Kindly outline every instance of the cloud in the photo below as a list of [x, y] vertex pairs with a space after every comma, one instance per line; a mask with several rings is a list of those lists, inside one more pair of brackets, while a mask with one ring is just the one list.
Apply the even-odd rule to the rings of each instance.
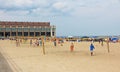
[[[84, 29], [90, 30], [92, 32], [97, 34], [98, 31], [95, 30], [99, 30], [99, 27], [104, 28], [102, 27], [110, 26], [110, 24], [119, 25], [120, 23], [119, 18], [120, 20], [120, 0], [0, 0], [0, 20], [15, 21], [48, 21], [52, 23], [50, 24], [56, 24], [59, 35], [63, 34], [68, 35], [69, 33], [69, 32], [78, 34], [79, 36], [79, 33], [85, 35], [89, 32]], [[68, 30], [64, 29], [64, 27], [65, 25], [70, 26], [66, 29]], [[74, 25], [74, 30], [71, 30], [71, 27], [72, 29]], [[118, 27], [116, 30], [118, 30], [120, 26], [116, 26]], [[97, 28], [92, 28], [92, 26], [95, 27]], [[79, 32], [81, 31], [86, 31], [84, 32]], [[88, 28], [91, 26], [91, 29]], [[112, 29], [113, 25], [112, 27], [109, 29]], [[81, 29], [80, 31], [77, 29]], [[101, 31], [100, 29], [100, 32], [102, 35]], [[105, 35], [107, 33], [106, 31]], [[104, 29], [106, 29], [105, 27]], [[94, 30], [91, 30], [92, 29]], [[63, 32], [64, 31], [66, 32]]]
[[25, 10], [20, 10], [12, 11], [0, 10], [0, 15], [3, 16], [5, 15], [10, 16], [23, 16], [28, 14], [30, 12]]
[[61, 15], [65, 16], [66, 14], [74, 16], [82, 16], [93, 15], [97, 14], [96, 15], [102, 12], [103, 12], [107, 11], [106, 12], [110, 11], [111, 8], [115, 10], [119, 9], [120, 7], [120, 0], [101, 0], [103, 1], [99, 0], [0, 0], [0, 8], [1, 12], [6, 12], [3, 14], [12, 15], [22, 15], [22, 14], [27, 16], [28, 14], [34, 16], [44, 16]]
[[4, 13], [4, 11], [2, 10], [0, 10], [0, 15], [3, 15]]
[[53, 8], [55, 8], [57, 10], [64, 12], [68, 10], [69, 10], [69, 8], [67, 4], [68, 3], [62, 2], [57, 2], [53, 4]]
[[7, 15], [11, 15], [12, 17], [12, 15], [15, 16], [23, 16], [28, 14], [30, 12], [28, 11], [22, 10], [18, 10], [16, 11], [7, 11], [6, 13]]
[[0, 4], [1, 2], [0, 7], [1, 8], [7, 9], [12, 8], [17, 8], [30, 7], [28, 6], [32, 5], [33, 1], [31, 0], [0, 0]]
[[36, 16], [49, 16], [51, 12], [51, 9], [47, 8], [48, 9], [39, 8], [35, 8], [37, 9], [33, 9], [31, 12], [31, 14], [35, 15]]
[[48, 3], [47, 0], [0, 0], [0, 9], [4, 9], [8, 10], [13, 9], [14, 10], [19, 9], [19, 10], [23, 9], [27, 9], [41, 7], [45, 7], [49, 5], [49, 1]]

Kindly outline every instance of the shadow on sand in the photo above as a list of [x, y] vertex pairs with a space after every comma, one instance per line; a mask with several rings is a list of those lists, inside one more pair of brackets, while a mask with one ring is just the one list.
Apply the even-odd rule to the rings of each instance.
[[0, 72], [13, 72], [13, 71], [4, 57], [0, 52]]

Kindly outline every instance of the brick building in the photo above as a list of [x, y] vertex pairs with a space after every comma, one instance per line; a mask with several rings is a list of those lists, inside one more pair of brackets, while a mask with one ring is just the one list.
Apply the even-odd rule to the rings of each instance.
[[51, 22], [12, 22], [4, 21], [0, 21], [0, 37], [33, 37], [48, 36], [49, 37], [56, 36], [56, 27], [55, 26], [51, 26], [50, 23]]

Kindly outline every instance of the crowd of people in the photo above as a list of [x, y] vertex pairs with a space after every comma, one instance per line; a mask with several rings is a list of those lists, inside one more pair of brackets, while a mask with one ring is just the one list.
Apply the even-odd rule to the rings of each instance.
[[[16, 39], [16, 47], [19, 47], [22, 42], [26, 42], [29, 41], [30, 46], [37, 47], [37, 46], [41, 46], [42, 47], [44, 41], [46, 41], [46, 40], [42, 38], [38, 38], [34, 39], [33, 38], [29, 39]], [[54, 43], [52, 44], [56, 47], [59, 43], [60, 47], [61, 45], [62, 47], [65, 40], [57, 39], [58, 38], [53, 38], [51, 39], [47, 39], [52, 42]], [[91, 43], [89, 47], [90, 52], [91, 56], [93, 56], [94, 48], [95, 50], [94, 41], [91, 41]], [[74, 52], [75, 46], [74, 47], [74, 42], [69, 42], [71, 43], [69, 49], [70, 47], [70, 52]], [[98, 42], [102, 45], [100, 46], [103, 46], [103, 41], [102, 40]]]

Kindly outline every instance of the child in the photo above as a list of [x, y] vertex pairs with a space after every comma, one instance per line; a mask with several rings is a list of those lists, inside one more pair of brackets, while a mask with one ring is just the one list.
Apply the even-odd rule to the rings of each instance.
[[71, 42], [70, 51], [73, 52], [74, 48], [74, 44], [72, 43]]
[[95, 48], [93, 44], [91, 42], [90, 48], [91, 56], [93, 56], [93, 51]]

